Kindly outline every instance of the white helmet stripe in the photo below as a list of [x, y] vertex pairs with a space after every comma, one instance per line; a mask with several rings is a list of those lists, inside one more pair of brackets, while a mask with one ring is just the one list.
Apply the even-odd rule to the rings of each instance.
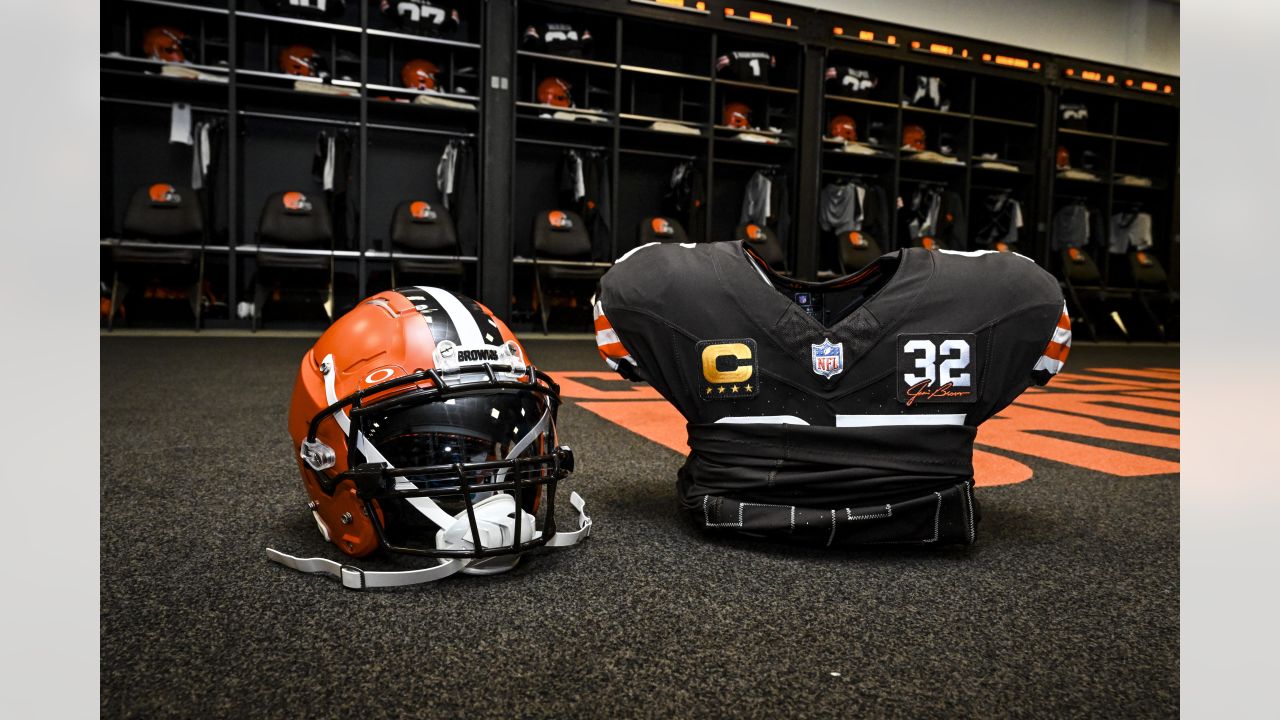
[[482, 331], [472, 315], [452, 293], [439, 288], [424, 286], [417, 286], [421, 290], [429, 294], [441, 307], [447, 314], [451, 322], [457, 330], [460, 340], [459, 345], [466, 347], [474, 347], [482, 345], [492, 345], [484, 340]]

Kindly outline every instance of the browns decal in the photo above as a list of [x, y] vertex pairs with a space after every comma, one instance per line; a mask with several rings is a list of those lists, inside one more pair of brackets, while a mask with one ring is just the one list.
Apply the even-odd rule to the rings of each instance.
[[283, 193], [282, 202], [286, 210], [296, 213], [306, 213], [311, 211], [312, 207], [311, 202], [304, 193], [293, 191]]
[[178, 205], [181, 201], [181, 197], [174, 186], [166, 183], [157, 183], [149, 186], [148, 193], [150, 200], [153, 205]]

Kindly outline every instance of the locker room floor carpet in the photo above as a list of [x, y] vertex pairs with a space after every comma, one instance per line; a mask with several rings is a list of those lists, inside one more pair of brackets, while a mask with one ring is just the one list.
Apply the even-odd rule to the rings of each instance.
[[[306, 339], [188, 338], [104, 338], [101, 342], [101, 708], [108, 717], [732, 717], [1175, 716], [1178, 711], [1178, 475], [1125, 478], [1019, 455], [1036, 474], [1026, 483], [977, 489], [984, 514], [975, 547], [942, 551], [831, 552], [703, 538], [676, 512], [673, 481], [682, 456], [570, 403], [561, 414], [561, 432], [579, 457], [579, 470], [563, 488], [582, 492], [596, 528], [585, 546], [542, 551], [508, 574], [357, 594], [326, 577], [303, 575], [268, 562], [262, 550], [269, 545], [300, 555], [339, 556], [320, 539], [306, 508], [285, 428], [288, 398]], [[1075, 348], [1068, 367], [1177, 367], [1177, 348]], [[529, 352], [545, 370], [602, 370], [589, 342], [533, 342]], [[368, 560], [367, 569], [398, 565]]]

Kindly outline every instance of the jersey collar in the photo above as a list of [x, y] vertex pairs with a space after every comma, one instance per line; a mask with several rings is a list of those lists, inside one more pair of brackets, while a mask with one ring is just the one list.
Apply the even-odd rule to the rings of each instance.
[[[821, 282], [809, 282], [778, 274], [756, 253], [742, 241], [738, 241], [733, 264], [748, 268], [764, 282], [745, 281], [729, 283], [735, 294], [745, 303], [744, 307], [770, 310], [769, 316], [780, 319], [790, 312], [802, 318], [804, 322], [824, 332], [830, 333], [850, 324], [864, 314], [881, 315], [870, 310], [883, 295], [897, 294], [897, 286], [921, 270], [915, 253], [903, 250], [886, 253], [865, 267], [851, 274]], [[888, 281], [858, 308], [829, 326], [824, 325], [804, 312], [786, 293], [807, 291], [818, 293], [841, 289], [872, 278], [876, 273], [892, 273]], [[925, 272], [931, 274], [932, 262]]]

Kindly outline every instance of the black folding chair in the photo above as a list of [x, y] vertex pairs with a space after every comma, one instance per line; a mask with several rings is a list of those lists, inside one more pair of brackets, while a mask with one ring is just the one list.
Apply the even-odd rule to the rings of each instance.
[[123, 234], [126, 241], [189, 245], [189, 248], [152, 248], [112, 246], [111, 252], [113, 272], [107, 328], [111, 331], [120, 306], [129, 291], [129, 284], [121, 280], [121, 270], [130, 275], [133, 268], [161, 266], [193, 269], [195, 277], [189, 296], [195, 321], [195, 330], [200, 330], [202, 309], [201, 297], [204, 267], [205, 224], [201, 204], [197, 193], [189, 187], [163, 183], [154, 183], [139, 187], [131, 194], [123, 219]]
[[877, 242], [859, 231], [849, 231], [851, 232], [838, 234], [837, 238], [839, 243], [839, 260], [842, 273], [848, 275], [868, 265], [883, 254]]
[[392, 287], [398, 287], [401, 275], [424, 275], [432, 278], [442, 276], [461, 277], [465, 271], [461, 260], [441, 260], [405, 257], [397, 257], [397, 251], [410, 254], [427, 255], [459, 256], [459, 246], [455, 226], [447, 208], [421, 200], [412, 200], [399, 203], [393, 212], [389, 234], [392, 258], [391, 281]]
[[1170, 326], [1174, 329], [1172, 336], [1176, 338], [1178, 322], [1178, 296], [1172, 289], [1166, 273], [1157, 259], [1147, 251], [1131, 251], [1128, 256], [1131, 275], [1136, 289], [1135, 299], [1164, 342], [1171, 339]]
[[535, 278], [535, 293], [544, 334], [549, 334], [550, 308], [548, 298], [551, 290], [559, 290], [577, 285], [589, 285], [593, 287], [607, 268], [561, 264], [567, 261], [591, 262], [591, 240], [584, 223], [575, 212], [560, 210], [551, 210], [540, 213], [535, 217], [533, 227]]
[[[252, 327], [255, 332], [261, 326], [263, 311], [273, 283], [282, 282], [293, 288], [313, 289], [319, 280], [325, 287], [324, 313], [332, 320], [334, 271], [334, 237], [329, 210], [324, 203], [297, 191], [276, 192], [268, 197], [261, 212], [257, 234], [258, 250], [256, 254], [257, 267], [254, 277], [254, 303]], [[304, 254], [290, 251], [299, 250], [325, 251], [324, 254]]]
[[742, 241], [764, 260], [773, 270], [785, 273], [787, 269], [786, 265], [785, 252], [775, 232], [772, 228], [751, 223], [736, 226], [734, 238]]
[[1091, 340], [1098, 340], [1098, 326], [1090, 309], [1103, 312], [1112, 320], [1125, 339], [1129, 339], [1129, 332], [1122, 322], [1117, 321], [1116, 301], [1132, 300], [1133, 292], [1108, 287], [1092, 257], [1081, 248], [1068, 247], [1063, 250], [1061, 256], [1063, 279], [1061, 283], [1070, 305], [1076, 312], [1072, 321], [1074, 326], [1084, 327]]

